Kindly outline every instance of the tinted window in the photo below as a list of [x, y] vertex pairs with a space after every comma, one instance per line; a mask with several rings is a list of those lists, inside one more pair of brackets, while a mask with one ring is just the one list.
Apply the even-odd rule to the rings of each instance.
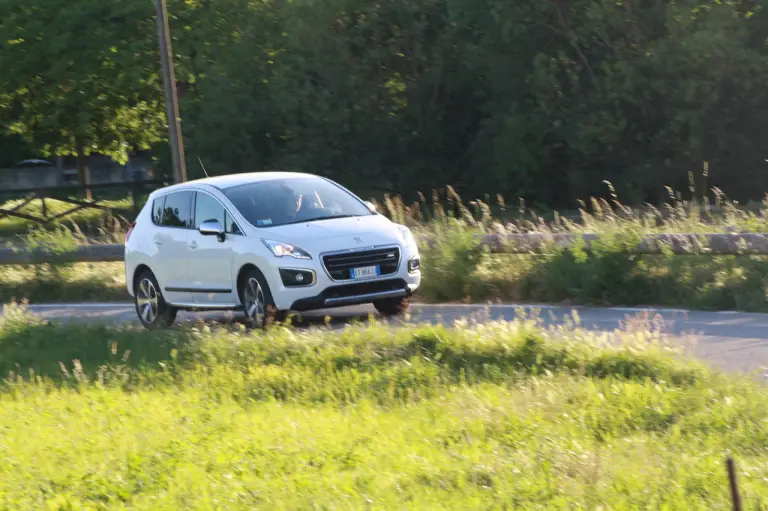
[[212, 220], [218, 221], [220, 225], [225, 226], [226, 224], [226, 216], [224, 207], [213, 197], [205, 193], [200, 193], [198, 192], [196, 197], [195, 210], [195, 229], [199, 228], [200, 224], [205, 221]]
[[361, 201], [338, 186], [322, 178], [288, 178], [252, 183], [231, 188], [223, 192], [245, 218], [249, 222], [257, 227], [266, 227], [283, 225], [293, 223], [317, 221], [335, 218], [369, 215], [373, 214]]
[[157, 225], [161, 224], [163, 213], [163, 208], [165, 200], [164, 196], [153, 200], [152, 209], [152, 222]]
[[163, 218], [162, 225], [173, 227], [186, 227], [188, 228], [192, 226], [192, 204], [193, 192], [189, 191], [183, 191], [167, 194], [163, 210]]

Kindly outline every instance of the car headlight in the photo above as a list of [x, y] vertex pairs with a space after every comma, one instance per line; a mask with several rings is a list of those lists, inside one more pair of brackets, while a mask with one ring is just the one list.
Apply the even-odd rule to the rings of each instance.
[[302, 249], [287, 243], [280, 242], [272, 240], [262, 239], [262, 241], [276, 257], [292, 257], [298, 259], [312, 259], [311, 255]]
[[398, 224], [397, 227], [399, 231], [404, 244], [405, 248], [410, 248], [416, 246], [416, 241], [412, 233], [409, 228], [403, 225]]

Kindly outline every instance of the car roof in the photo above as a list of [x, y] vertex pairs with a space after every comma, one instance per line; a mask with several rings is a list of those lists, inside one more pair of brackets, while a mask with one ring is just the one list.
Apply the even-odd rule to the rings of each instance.
[[307, 173], [274, 171], [266, 171], [262, 172], [255, 172], [232, 174], [203, 178], [173, 185], [157, 190], [158, 193], [166, 193], [172, 191], [181, 190], [193, 185], [207, 185], [222, 190], [246, 184], [281, 179], [308, 178], [323, 179], [319, 176]]

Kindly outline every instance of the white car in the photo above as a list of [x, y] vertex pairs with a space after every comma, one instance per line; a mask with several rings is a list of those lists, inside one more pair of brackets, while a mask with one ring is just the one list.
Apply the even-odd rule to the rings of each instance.
[[174, 185], [154, 191], [126, 235], [124, 260], [127, 290], [134, 299], [138, 318], [147, 329], [172, 325], [179, 310], [243, 310], [250, 325], [257, 328], [265, 327], [289, 311], [303, 311], [370, 303], [384, 316], [400, 315], [407, 309], [411, 296], [421, 283], [419, 250], [408, 227], [394, 223], [374, 210], [373, 206], [331, 180], [310, 174], [279, 172], [259, 172], [212, 177]]

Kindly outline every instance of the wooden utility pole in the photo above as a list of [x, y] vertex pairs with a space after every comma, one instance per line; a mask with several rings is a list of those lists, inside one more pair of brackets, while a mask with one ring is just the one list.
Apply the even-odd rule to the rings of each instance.
[[170, 145], [173, 165], [174, 183], [187, 182], [187, 175], [184, 154], [184, 149], [180, 123], [180, 118], [171, 48], [171, 42], [166, 4], [166, 0], [155, 0], [157, 13], [157, 22], [162, 66]]

